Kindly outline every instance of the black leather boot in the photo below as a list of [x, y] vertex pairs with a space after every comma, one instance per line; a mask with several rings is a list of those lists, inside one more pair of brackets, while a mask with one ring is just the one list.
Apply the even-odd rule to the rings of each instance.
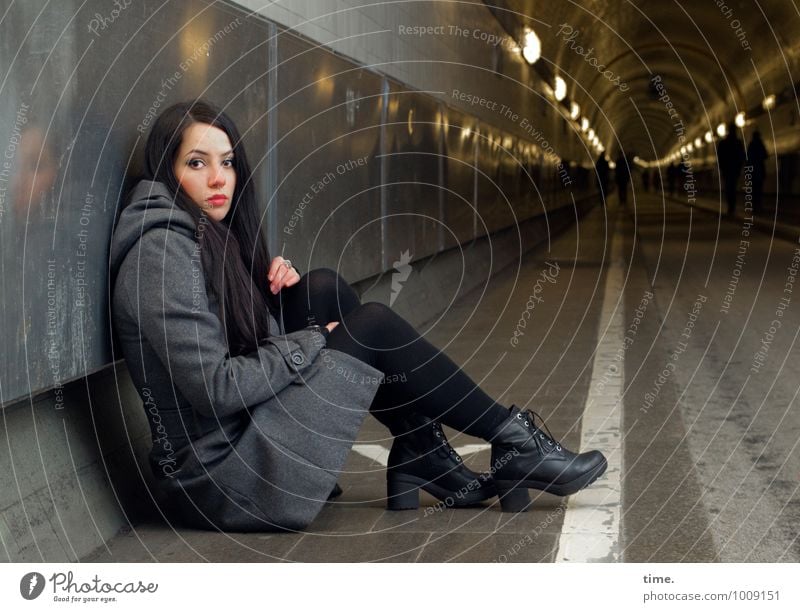
[[419, 490], [423, 489], [450, 507], [462, 507], [476, 504], [497, 494], [491, 475], [475, 473], [464, 465], [461, 458], [448, 442], [439, 423], [421, 415], [404, 418], [405, 432], [395, 437], [388, 459], [387, 470], [387, 505], [390, 510], [415, 509], [419, 507]]
[[528, 489], [537, 489], [561, 496], [570, 495], [594, 482], [607, 469], [607, 462], [603, 454], [596, 450], [576, 454], [564, 448], [551, 436], [549, 430], [543, 431], [533, 423], [536, 413], [512, 405], [507, 419], [498, 425], [488, 438], [492, 443], [492, 467], [495, 484], [503, 512], [518, 512], [527, 510], [531, 502]]

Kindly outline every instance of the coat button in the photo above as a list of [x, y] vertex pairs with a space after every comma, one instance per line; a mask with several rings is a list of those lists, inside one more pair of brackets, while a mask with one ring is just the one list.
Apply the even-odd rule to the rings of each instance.
[[299, 365], [303, 363], [304, 363], [304, 357], [301, 353], [297, 352], [296, 352], [292, 354], [292, 360], [294, 364]]

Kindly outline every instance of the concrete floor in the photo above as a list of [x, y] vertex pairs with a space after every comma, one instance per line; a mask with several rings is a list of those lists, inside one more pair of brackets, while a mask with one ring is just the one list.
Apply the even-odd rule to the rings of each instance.
[[[617, 219], [624, 261], [623, 320], [627, 329], [646, 291], [654, 294], [625, 353], [622, 395], [621, 492], [616, 558], [625, 561], [799, 561], [800, 414], [795, 402], [800, 376], [796, 342], [800, 324], [800, 295], [784, 294], [784, 279], [797, 245], [754, 232], [743, 238], [741, 224], [651, 196], [638, 194], [621, 210], [612, 196], [608, 210], [598, 206], [573, 227], [491, 278], [490, 284], [457, 301], [444, 317], [418, 328], [500, 402], [532, 408], [543, 416], [553, 434], [572, 450], [580, 445], [583, 412], [591, 379], [609, 257], [610, 233]], [[536, 495], [531, 511], [518, 515], [501, 513], [496, 501], [480, 508], [449, 509], [424, 493], [419, 511], [386, 512], [385, 470], [372, 445], [389, 446], [388, 432], [371, 417], [363, 428], [340, 481], [344, 494], [326, 507], [307, 531], [293, 534], [235, 534], [171, 529], [159, 523], [138, 524], [82, 560], [96, 562], [177, 561], [243, 562], [294, 561], [552, 562], [556, 559], [567, 503], [580, 507], [589, 490], [565, 500], [545, 493]], [[560, 265], [557, 282], [545, 285], [519, 347], [508, 342], [547, 259]], [[781, 297], [790, 299], [757, 373], [751, 372], [754, 356], [762, 347]], [[488, 469], [487, 447], [472, 447], [463, 457], [475, 469]], [[483, 442], [448, 429], [450, 441], [456, 448]], [[727, 293], [734, 269], [739, 280], [732, 297]], [[745, 254], [739, 253], [740, 240], [748, 240]], [[581, 510], [592, 515], [592, 504], [586, 501]]]

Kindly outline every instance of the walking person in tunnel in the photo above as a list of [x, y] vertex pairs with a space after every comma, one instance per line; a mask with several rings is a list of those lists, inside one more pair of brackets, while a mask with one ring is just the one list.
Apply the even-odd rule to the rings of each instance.
[[744, 160], [743, 142], [736, 137], [736, 125], [731, 121], [727, 127], [727, 133], [719, 142], [717, 146], [717, 158], [720, 172], [723, 180], [727, 207], [728, 216], [733, 217], [735, 213], [737, 184]]
[[627, 202], [627, 189], [630, 178], [630, 170], [628, 162], [624, 154], [620, 151], [615, 163], [615, 180], [617, 187], [620, 204], [624, 206]]
[[595, 166], [598, 186], [600, 190], [603, 205], [605, 205], [608, 193], [609, 173], [609, 164], [605, 156], [605, 152], [599, 154]]
[[751, 167], [752, 180], [753, 215], [759, 214], [762, 210], [763, 196], [763, 188], [765, 176], [765, 162], [769, 155], [764, 144], [759, 130], [755, 130], [746, 151], [747, 164]]
[[678, 165], [674, 161], [667, 167], [667, 175], [668, 191], [670, 196], [674, 196], [675, 192], [676, 185], [680, 172]]
[[[146, 179], [137, 184], [115, 227], [111, 250], [112, 319], [116, 337], [145, 408], [154, 438], [149, 460], [170, 515], [200, 528], [252, 531], [302, 529], [309, 525], [335, 490], [337, 480], [366, 413], [371, 412], [394, 436], [387, 467], [387, 500], [390, 509], [418, 508], [420, 489], [460, 506], [471, 505], [498, 495], [503, 511], [524, 511], [530, 503], [529, 488], [567, 496], [589, 485], [605, 471], [608, 462], [598, 450], [574, 454], [536, 423], [536, 413], [493, 401], [453, 362], [390, 308], [377, 302], [363, 303], [344, 279], [332, 269], [318, 268], [301, 275], [288, 258], [270, 256], [260, 228], [252, 174], [237, 128], [229, 117], [204, 101], [180, 103], [163, 111], [151, 129], [145, 148]], [[441, 423], [491, 442], [491, 469], [482, 475], [469, 470], [446, 440]]]

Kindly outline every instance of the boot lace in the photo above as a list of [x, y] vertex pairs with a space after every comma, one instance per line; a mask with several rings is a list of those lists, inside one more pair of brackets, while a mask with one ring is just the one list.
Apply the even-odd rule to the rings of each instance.
[[[540, 448], [549, 452], [554, 449], [560, 452], [562, 448], [561, 444], [554, 438], [541, 415], [530, 409], [526, 409], [517, 413], [516, 417], [524, 422], [524, 426], [531, 429], [531, 437], [535, 439]], [[544, 428], [544, 431], [534, 424], [537, 417]], [[547, 445], [547, 450], [542, 445], [543, 443]]]
[[462, 458], [452, 447], [449, 442], [445, 436], [440, 423], [436, 421], [432, 421], [432, 425], [433, 431], [435, 436], [441, 440], [442, 445], [449, 454], [455, 458], [457, 462], [462, 462]]

